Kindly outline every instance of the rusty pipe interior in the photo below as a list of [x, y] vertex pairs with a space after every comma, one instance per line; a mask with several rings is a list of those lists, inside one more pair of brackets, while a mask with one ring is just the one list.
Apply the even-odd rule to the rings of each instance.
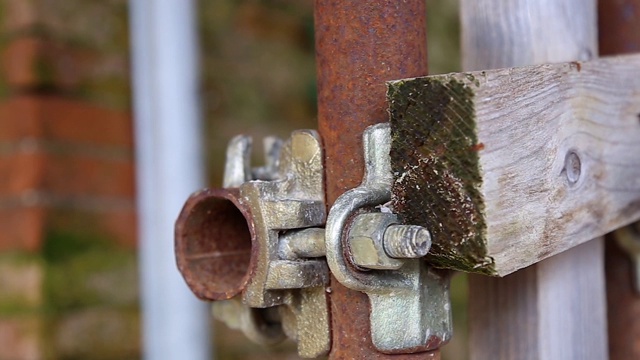
[[240, 293], [246, 286], [250, 278], [254, 264], [252, 253], [252, 245], [254, 230], [250, 209], [239, 201], [239, 189], [205, 189], [195, 193], [187, 200], [176, 222], [175, 249], [177, 265], [188, 286], [200, 299], [212, 301], [229, 299]]

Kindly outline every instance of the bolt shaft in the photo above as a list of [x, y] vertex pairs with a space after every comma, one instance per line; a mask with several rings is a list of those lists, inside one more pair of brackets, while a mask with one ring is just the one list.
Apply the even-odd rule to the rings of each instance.
[[425, 256], [431, 248], [431, 236], [428, 230], [420, 226], [410, 225], [391, 225], [386, 230], [384, 234], [384, 249], [388, 256], [394, 258], [419, 258]]

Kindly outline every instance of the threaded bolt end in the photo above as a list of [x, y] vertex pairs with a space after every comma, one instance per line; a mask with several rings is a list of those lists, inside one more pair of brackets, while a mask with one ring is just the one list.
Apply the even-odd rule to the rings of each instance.
[[431, 245], [431, 236], [429, 231], [423, 227], [414, 225], [391, 225], [386, 230], [384, 234], [384, 249], [388, 256], [392, 258], [419, 258], [425, 256], [429, 252]]

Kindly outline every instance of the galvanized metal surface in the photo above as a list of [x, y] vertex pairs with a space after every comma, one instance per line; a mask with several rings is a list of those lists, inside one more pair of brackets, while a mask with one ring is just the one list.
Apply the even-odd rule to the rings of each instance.
[[[310, 228], [324, 225], [326, 217], [323, 182], [322, 149], [318, 134], [311, 130], [295, 131], [285, 144], [273, 138], [265, 142], [266, 166], [253, 169], [249, 163], [252, 139], [241, 136], [234, 138], [228, 148], [224, 182], [230, 189], [208, 189], [195, 193], [187, 202], [176, 224], [176, 255], [179, 268], [188, 284], [199, 297], [209, 300], [224, 300], [241, 295], [243, 310], [221, 315], [221, 309], [234, 309], [227, 303], [215, 304], [216, 313], [228, 323], [236, 323], [252, 339], [268, 344], [280, 338], [277, 333], [285, 330], [297, 339], [299, 354], [304, 357], [316, 357], [328, 352], [330, 344], [328, 304], [324, 287], [329, 284], [329, 272], [325, 261], [316, 257], [324, 255], [322, 230]], [[276, 321], [266, 321], [259, 316], [269, 309], [280, 307], [278, 314], [284, 315]]]
[[391, 225], [399, 223], [399, 219], [397, 215], [389, 213], [364, 213], [356, 216], [349, 227], [346, 243], [345, 253], [350, 255], [350, 261], [359, 268], [365, 269], [382, 270], [396, 270], [400, 268], [404, 265], [404, 261], [392, 258], [387, 255], [384, 246], [384, 236], [387, 229]]
[[[344, 193], [336, 200], [331, 208], [327, 219], [325, 236], [326, 256], [332, 275], [343, 285], [350, 289], [365, 292], [371, 301], [370, 328], [373, 344], [379, 350], [386, 353], [416, 352], [436, 349], [451, 338], [451, 309], [449, 297], [449, 276], [432, 272], [421, 259], [405, 259], [401, 267], [395, 270], [360, 271], [346, 260], [359, 255], [349, 253], [343, 242], [343, 234], [354, 214], [366, 207], [372, 207], [388, 202], [391, 197], [392, 176], [389, 153], [391, 141], [389, 124], [385, 123], [372, 126], [366, 129], [363, 136], [365, 160], [365, 174], [361, 185]], [[349, 229], [348, 239], [352, 241], [361, 235], [376, 236], [361, 222], [356, 222], [356, 228]]]
[[[607, 312], [608, 322], [609, 356], [611, 360], [620, 360], [640, 358], [640, 296], [637, 291], [638, 285], [638, 261], [633, 261], [629, 253], [625, 253], [614, 239], [608, 236], [605, 243], [605, 261], [607, 296], [608, 307]], [[615, 55], [636, 52], [640, 52], [640, 0], [598, 0], [598, 30], [599, 50], [601, 55]]]
[[[315, 0], [315, 20], [316, 54], [318, 77], [318, 121], [325, 148], [327, 203], [328, 207], [346, 190], [357, 186], [362, 179], [364, 170], [361, 134], [367, 126], [387, 121], [384, 81], [426, 75], [427, 69], [425, 4], [423, 0], [411, 0], [400, 2], [391, 0], [383, 1]], [[347, 289], [336, 281], [332, 281], [331, 287], [332, 349], [330, 357], [334, 359], [352, 359], [356, 358], [383, 359], [389, 357], [375, 349], [371, 341], [369, 329], [369, 306], [367, 297], [363, 293]], [[424, 354], [393, 356], [399, 359], [424, 358], [439, 358], [439, 352]]]
[[[249, 307], [260, 308], [282, 305], [286, 305], [295, 316], [295, 326], [300, 355], [306, 357], [315, 357], [327, 352], [329, 348], [329, 316], [324, 287], [329, 281], [328, 269], [324, 261], [311, 259], [300, 261], [281, 259], [278, 254], [280, 233], [285, 230], [295, 231], [324, 224], [325, 220], [322, 156], [321, 144], [317, 133], [310, 131], [295, 131], [291, 137], [281, 148], [276, 173], [270, 175], [276, 180], [268, 181], [248, 181], [239, 186], [243, 202], [251, 208], [255, 225], [254, 248], [253, 254], [256, 260], [256, 264], [246, 288], [242, 294], [243, 303]], [[313, 325], [313, 332], [302, 329], [305, 325]], [[294, 293], [282, 290], [291, 289]], [[296, 290], [314, 288], [315, 290]], [[312, 324], [309, 317], [314, 319]]]
[[273, 180], [277, 177], [279, 160], [283, 144], [282, 140], [276, 137], [267, 137], [263, 140], [263, 144], [265, 157], [265, 165], [252, 168], [250, 162], [252, 146], [252, 137], [244, 135], [238, 135], [231, 140], [227, 146], [223, 185], [224, 188], [235, 188], [250, 180]]
[[399, 259], [420, 258], [426, 256], [430, 249], [432, 244], [430, 232], [425, 227], [414, 225], [391, 225], [386, 231], [384, 235], [384, 250], [390, 257]]
[[306, 229], [293, 231], [283, 234], [280, 238], [278, 248], [278, 254], [281, 259], [292, 260], [297, 260], [303, 258], [313, 258], [324, 257], [326, 252], [325, 243], [325, 232], [324, 228], [310, 228]]
[[351, 257], [351, 262], [361, 268], [379, 270], [397, 270], [405, 263], [399, 259], [417, 259], [426, 256], [431, 246], [431, 239], [429, 231], [421, 226], [409, 225], [399, 225], [400, 221], [398, 215], [388, 212], [361, 213], [352, 220], [347, 237], [347, 252]]
[[232, 299], [223, 301], [217, 301], [212, 304], [212, 314], [214, 318], [223, 322], [231, 329], [241, 330], [248, 338], [257, 343], [265, 345], [274, 345], [283, 341], [286, 337], [279, 319], [276, 308], [257, 309], [246, 307], [237, 297]]

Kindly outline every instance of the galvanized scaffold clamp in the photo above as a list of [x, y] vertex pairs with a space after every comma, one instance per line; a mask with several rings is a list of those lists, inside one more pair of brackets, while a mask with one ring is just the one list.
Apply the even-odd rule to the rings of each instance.
[[431, 240], [428, 230], [417, 226], [406, 225], [384, 204], [389, 201], [392, 178], [389, 161], [390, 132], [388, 123], [369, 127], [364, 133], [365, 177], [361, 185], [343, 194], [330, 209], [328, 217], [325, 209], [321, 142], [316, 132], [311, 130], [295, 131], [286, 143], [268, 137], [265, 142], [265, 166], [252, 168], [250, 164], [251, 139], [244, 136], [235, 137], [228, 146], [223, 189], [206, 189], [192, 195], [184, 206], [176, 225], [176, 253], [178, 266], [190, 288], [201, 299], [213, 301], [213, 314], [232, 327], [241, 329], [252, 340], [265, 344], [277, 343], [287, 336], [297, 341], [299, 354], [304, 357], [318, 357], [330, 350], [330, 325], [327, 298], [330, 272], [344, 286], [367, 294], [371, 303], [370, 323], [373, 345], [383, 353], [405, 353], [431, 350], [447, 342], [451, 335], [451, 309], [449, 299], [449, 276], [431, 268], [421, 259], [429, 251]]
[[[367, 293], [371, 303], [370, 323], [373, 344], [379, 351], [393, 353], [423, 351], [437, 348], [448, 341], [452, 334], [448, 275], [443, 276], [429, 267], [419, 258], [425, 255], [431, 245], [428, 230], [413, 226], [393, 227], [398, 220], [394, 214], [368, 212], [357, 216], [350, 225], [349, 220], [360, 211], [387, 203], [391, 198], [392, 175], [389, 156], [390, 144], [390, 129], [388, 124], [379, 124], [367, 128], [364, 133], [365, 175], [361, 185], [346, 192], [336, 200], [329, 213], [326, 226], [326, 258], [332, 273], [340, 283], [349, 288]], [[366, 223], [372, 215], [376, 216], [378, 225], [389, 222], [381, 241], [376, 242], [367, 229], [372, 227]], [[362, 271], [356, 267], [363, 264], [362, 259], [373, 259], [377, 266], [367, 266], [370, 271]], [[395, 257], [400, 264], [387, 264]], [[348, 242], [342, 241], [346, 230]], [[383, 262], [384, 255], [392, 259]]]
[[329, 315], [325, 289], [329, 281], [329, 271], [324, 257], [324, 230], [316, 227], [324, 225], [326, 218], [323, 183], [322, 150], [319, 137], [315, 131], [295, 131], [286, 143], [274, 138], [267, 138], [265, 142], [266, 165], [261, 167], [252, 168], [249, 163], [251, 148], [251, 138], [244, 136], [235, 137], [228, 146], [223, 189], [205, 189], [192, 195], [187, 201], [176, 223], [176, 254], [178, 266], [189, 287], [201, 299], [213, 301], [213, 314], [232, 327], [239, 328], [252, 340], [265, 344], [274, 344], [284, 339], [286, 335], [297, 341], [299, 355], [306, 357], [316, 357], [327, 353], [330, 346]]

